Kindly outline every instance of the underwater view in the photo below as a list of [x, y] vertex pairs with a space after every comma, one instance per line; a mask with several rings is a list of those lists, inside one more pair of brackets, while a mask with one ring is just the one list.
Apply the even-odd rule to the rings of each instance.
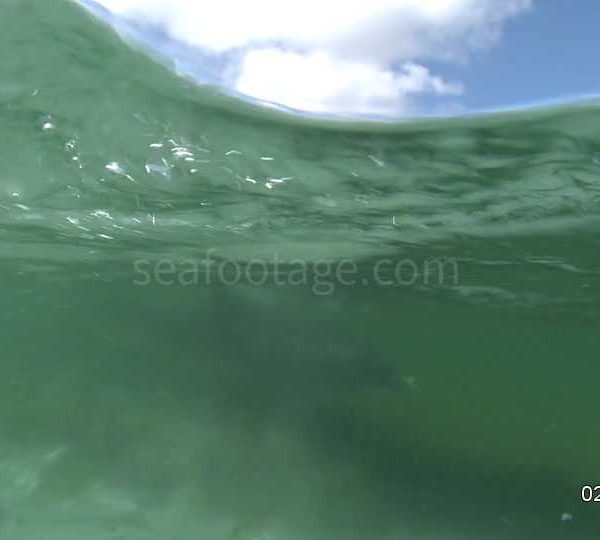
[[[315, 59], [324, 81], [340, 81], [339, 73], [366, 73], [382, 91], [349, 95], [345, 84], [310, 94], [258, 83], [263, 51], [243, 60], [243, 75], [232, 83], [230, 62], [240, 60], [237, 41], [199, 59], [191, 53], [202, 43], [170, 41], [152, 21], [122, 15], [111, 0], [0, 0], [0, 540], [593, 540], [600, 532], [600, 100], [580, 98], [545, 106], [491, 112], [491, 102], [464, 111], [451, 105], [464, 91], [456, 80], [408, 63], [395, 83], [384, 72]], [[314, 66], [299, 53], [290, 59], [306, 79]], [[205, 60], [219, 69], [200, 78], [198, 67]], [[507, 1], [506, 18], [529, 2]], [[384, 82], [407, 98], [386, 93]], [[429, 93], [418, 104], [415, 87]], [[451, 100], [435, 108], [433, 97]]]

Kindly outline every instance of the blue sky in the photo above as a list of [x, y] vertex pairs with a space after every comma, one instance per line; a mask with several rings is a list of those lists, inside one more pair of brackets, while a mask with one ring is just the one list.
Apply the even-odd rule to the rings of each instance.
[[514, 107], [600, 93], [600, 72], [597, 61], [600, 26], [600, 5], [597, 0], [373, 0], [161, 0], [75, 0], [86, 7], [103, 6], [107, 11], [95, 11], [125, 37], [164, 59], [181, 73], [201, 84], [214, 84], [254, 99], [279, 104], [310, 113], [394, 117], [465, 112]]
[[533, 103], [592, 94], [600, 95], [600, 2], [596, 0], [578, 0], [571, 2], [564, 0], [537, 0], [530, 11], [505, 22], [502, 37], [495, 46], [472, 56], [466, 65], [441, 66], [440, 70], [448, 77], [462, 80], [466, 90], [460, 101], [469, 109], [483, 109]]

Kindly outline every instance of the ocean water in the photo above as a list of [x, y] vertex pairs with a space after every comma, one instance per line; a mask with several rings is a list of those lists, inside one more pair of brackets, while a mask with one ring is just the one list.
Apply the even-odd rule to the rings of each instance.
[[600, 425], [598, 421], [600, 270], [600, 106], [593, 101], [483, 116], [382, 123], [319, 120], [262, 108], [193, 84], [124, 42], [74, 3], [66, 1], [0, 0], [0, 479], [0, 539], [305, 540], [595, 539], [600, 531], [600, 505], [581, 501], [582, 485], [600, 485]]

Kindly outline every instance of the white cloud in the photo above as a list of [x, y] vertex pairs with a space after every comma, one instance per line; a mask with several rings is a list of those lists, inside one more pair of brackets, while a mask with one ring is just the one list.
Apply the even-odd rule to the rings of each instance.
[[406, 99], [412, 95], [427, 93], [442, 95], [458, 95], [463, 91], [460, 86], [446, 83], [439, 77], [432, 76], [426, 68], [417, 64], [407, 63], [398, 71], [389, 70], [366, 63], [342, 61], [323, 52], [304, 54], [272, 48], [252, 49], [245, 54], [240, 70], [233, 83], [236, 91], [263, 100], [278, 103], [300, 110], [319, 113], [335, 112], [348, 114], [375, 115], [386, 115], [392, 110], [401, 114], [410, 110]]
[[[529, 8], [532, 0], [202, 0], [95, 0], [133, 26], [142, 22], [160, 27], [175, 41], [193, 46], [208, 54], [218, 54], [225, 62], [220, 83], [250, 96], [313, 112], [376, 114], [398, 114], [408, 112], [409, 100], [418, 94], [457, 95], [461, 90], [460, 85], [446, 82], [423, 66], [429, 59], [444, 60], [464, 59], [471, 49], [491, 47], [499, 38], [503, 21]], [[88, 6], [94, 0], [77, 0]], [[201, 72], [195, 72], [196, 78], [202, 79]]]

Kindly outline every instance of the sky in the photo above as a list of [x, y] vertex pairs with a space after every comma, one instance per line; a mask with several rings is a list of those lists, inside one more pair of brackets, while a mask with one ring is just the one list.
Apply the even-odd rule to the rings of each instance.
[[536, 104], [600, 93], [600, 72], [596, 55], [600, 41], [600, 4], [595, 0], [442, 0], [76, 0], [112, 25], [122, 36], [167, 62], [181, 74], [203, 84], [215, 84], [240, 95], [310, 113], [333, 115], [397, 117], [464, 113]]

